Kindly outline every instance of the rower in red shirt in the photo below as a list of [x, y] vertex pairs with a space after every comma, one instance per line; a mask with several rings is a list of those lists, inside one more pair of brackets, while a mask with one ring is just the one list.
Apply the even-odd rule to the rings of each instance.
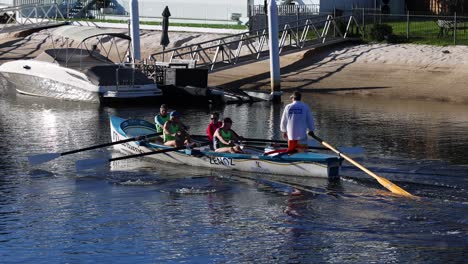
[[211, 142], [210, 146], [212, 146], [213, 138], [213, 136], [216, 130], [222, 126], [222, 122], [219, 121], [219, 113], [215, 112], [214, 111], [211, 115], [211, 120], [206, 129], [206, 133], [209, 141]]

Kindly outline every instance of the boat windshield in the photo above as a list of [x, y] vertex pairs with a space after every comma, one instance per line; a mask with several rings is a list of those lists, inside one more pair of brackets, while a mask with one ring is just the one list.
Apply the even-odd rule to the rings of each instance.
[[85, 49], [75, 49], [69, 48], [67, 49], [48, 49], [44, 51], [36, 57], [36, 60], [54, 63], [58, 64], [65, 67], [82, 69], [83, 68], [87, 68], [98, 65], [111, 65], [115, 64], [111, 60], [97, 52], [90, 52]]
[[[76, 63], [84, 64], [80, 68], [86, 67], [87, 59], [95, 65], [97, 62], [106, 63], [112, 61], [115, 63], [124, 63], [127, 59], [130, 50], [131, 38], [122, 31], [126, 30], [119, 29], [103, 28], [67, 25], [58, 28], [49, 33], [52, 41], [53, 48], [42, 57], [51, 56], [55, 59], [52, 61], [70, 67], [76, 67]], [[124, 43], [123, 48], [120, 43]], [[56, 47], [58, 45], [65, 48]]]

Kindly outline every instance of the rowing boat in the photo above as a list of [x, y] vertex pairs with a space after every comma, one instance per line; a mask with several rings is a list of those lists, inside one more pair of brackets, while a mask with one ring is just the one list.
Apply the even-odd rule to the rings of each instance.
[[[255, 148], [244, 148], [246, 153], [220, 153], [212, 151], [207, 145], [199, 148], [188, 149], [182, 149], [146, 156], [148, 158], [158, 161], [215, 169], [221, 169], [234, 170], [257, 173], [301, 176], [327, 178], [334, 178], [338, 176], [342, 160], [339, 156], [315, 152], [305, 152], [288, 155], [263, 155], [265, 149]], [[156, 132], [154, 124], [144, 120], [138, 119], [125, 119], [114, 116], [110, 117], [111, 136], [113, 142], [119, 141], [138, 136], [152, 134]], [[131, 141], [123, 144], [113, 145], [117, 150], [126, 154], [138, 154], [152, 152], [172, 148], [167, 146], [161, 145], [147, 141]]]

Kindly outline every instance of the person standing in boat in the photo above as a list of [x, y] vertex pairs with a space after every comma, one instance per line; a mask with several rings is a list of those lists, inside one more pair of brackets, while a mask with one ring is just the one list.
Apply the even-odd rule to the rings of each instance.
[[190, 145], [190, 136], [184, 128], [183, 124], [180, 120], [180, 113], [176, 111], [172, 111], [170, 114], [170, 119], [165, 123], [163, 127], [164, 145], [168, 146], [177, 147], [182, 147], [185, 145]]
[[213, 147], [216, 152], [237, 153], [243, 153], [242, 149], [238, 146], [234, 146], [234, 142], [243, 138], [238, 135], [235, 131], [231, 129], [232, 125], [232, 121], [230, 117], [226, 117], [223, 121], [222, 126], [215, 131], [213, 138]]
[[282, 115], [280, 128], [283, 134], [283, 138], [288, 140], [288, 149], [285, 151], [290, 154], [300, 151], [305, 151], [308, 147], [307, 139], [307, 135], [312, 136], [314, 135], [315, 124], [310, 110], [308, 105], [302, 102], [301, 99], [302, 96], [300, 92], [296, 91], [290, 97], [293, 103], [287, 104], [285, 108]]
[[211, 120], [206, 129], [206, 133], [208, 138], [209, 143], [210, 141], [210, 146], [213, 147], [213, 140], [214, 134], [218, 128], [222, 127], [222, 123], [223, 122], [219, 121], [219, 113], [215, 112], [214, 111], [211, 115]]

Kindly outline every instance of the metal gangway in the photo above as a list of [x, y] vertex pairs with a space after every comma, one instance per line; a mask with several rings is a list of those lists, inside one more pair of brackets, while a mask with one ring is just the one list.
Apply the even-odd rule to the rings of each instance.
[[61, 7], [56, 0], [42, 0], [36, 1], [13, 1], [13, 5], [11, 6], [0, 8], [1, 23], [0, 24], [0, 33], [10, 32], [22, 29], [27, 29], [48, 27], [48, 26], [64, 24], [66, 20], [61, 10]]
[[[146, 64], [151, 65], [157, 64], [165, 61], [170, 63], [176, 61], [196, 61], [196, 68], [208, 68], [210, 72], [230, 66], [262, 59], [269, 57], [268, 36], [268, 27], [262, 30], [254, 32], [248, 32], [232, 35], [203, 42], [166, 50], [163, 52], [158, 52], [150, 55]], [[347, 16], [335, 17], [331, 15], [319, 16], [291, 22], [279, 25], [279, 36], [281, 36], [279, 42], [279, 51], [280, 55], [292, 52], [299, 49], [318, 47], [358, 39], [362, 31], [355, 17], [351, 15]]]

